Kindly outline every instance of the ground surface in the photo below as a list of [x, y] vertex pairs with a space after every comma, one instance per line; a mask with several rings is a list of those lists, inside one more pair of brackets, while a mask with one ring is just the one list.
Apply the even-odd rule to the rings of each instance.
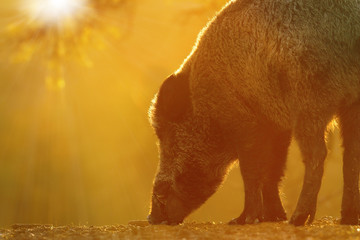
[[303, 227], [295, 227], [290, 225], [285, 222], [277, 223], [263, 223], [255, 225], [231, 226], [225, 224], [203, 223], [187, 223], [177, 226], [151, 226], [143, 221], [133, 221], [126, 225], [96, 226], [63, 226], [41, 225], [28, 225], [22, 224], [14, 225], [9, 229], [0, 229], [0, 239], [73, 239], [110, 239], [114, 240], [119, 239], [179, 239], [183, 240], [188, 239], [261, 239], [284, 239], [289, 240], [304, 239], [308, 240], [317, 239], [345, 239], [360, 240], [360, 226], [343, 226], [338, 224], [338, 220], [330, 217], [326, 217], [316, 221], [312, 225]]

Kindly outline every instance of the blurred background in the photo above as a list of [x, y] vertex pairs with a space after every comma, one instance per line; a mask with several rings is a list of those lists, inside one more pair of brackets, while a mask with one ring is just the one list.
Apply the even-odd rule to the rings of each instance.
[[[148, 122], [147, 113], [151, 100], [164, 79], [176, 69], [190, 52], [199, 32], [206, 23], [226, 1], [218, 0], [93, 0], [91, 6], [95, 9], [83, 17], [75, 30], [53, 31], [55, 27], [50, 25], [35, 25], [23, 11], [32, 0], [1, 0], [0, 5], [0, 209], [0, 226], [8, 226], [15, 223], [86, 224], [92, 225], [125, 224], [131, 220], [145, 220], [148, 213], [152, 182], [158, 162], [158, 156], [155, 136]], [[239, 169], [235, 166], [222, 188], [199, 209], [190, 216], [186, 221], [206, 221], [225, 222], [239, 215], [243, 207], [243, 186]], [[326, 215], [339, 216], [342, 188], [341, 151], [338, 134], [336, 129], [329, 137], [329, 151], [322, 188], [319, 196], [317, 218]], [[289, 217], [295, 207], [302, 184], [302, 178], [304, 170], [297, 146], [293, 142], [289, 154], [286, 175], [282, 185], [282, 197]]]

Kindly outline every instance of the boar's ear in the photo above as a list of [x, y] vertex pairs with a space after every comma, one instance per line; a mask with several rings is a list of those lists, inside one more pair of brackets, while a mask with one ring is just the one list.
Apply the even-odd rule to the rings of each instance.
[[167, 78], [163, 83], [159, 91], [157, 96], [156, 107], [157, 115], [166, 119], [174, 122], [181, 121], [184, 117], [185, 113], [191, 108], [190, 92], [189, 85], [189, 79], [188, 74], [182, 73], [177, 73], [179, 74], [174, 74]]

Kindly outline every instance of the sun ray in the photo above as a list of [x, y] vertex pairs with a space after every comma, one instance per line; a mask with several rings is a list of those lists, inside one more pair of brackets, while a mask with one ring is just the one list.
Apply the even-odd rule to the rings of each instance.
[[89, 50], [95, 49], [100, 50], [104, 49], [108, 40], [120, 38], [122, 33], [120, 26], [116, 25], [115, 21], [109, 21], [106, 14], [114, 10], [125, 6], [126, 1], [116, 0], [24, 0], [18, 10], [19, 14], [19, 18], [8, 24], [1, 42], [5, 46], [12, 46], [11, 62], [16, 63], [20, 63], [32, 61], [36, 57], [42, 59], [42, 64], [46, 70], [47, 74], [44, 78], [49, 88], [60, 89], [65, 87], [64, 69], [65, 62], [73, 61], [78, 62], [87, 67], [92, 67], [93, 64], [88, 55]]
[[33, 21], [37, 21], [45, 25], [64, 24], [64, 22], [76, 19], [77, 18], [86, 12], [87, 8], [87, 0], [24, 0], [23, 9], [24, 13]]

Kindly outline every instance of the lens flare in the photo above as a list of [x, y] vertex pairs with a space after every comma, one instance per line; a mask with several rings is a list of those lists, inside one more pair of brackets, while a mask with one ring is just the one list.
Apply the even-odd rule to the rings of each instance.
[[26, 13], [31, 19], [39, 22], [46, 25], [60, 25], [64, 22], [73, 20], [77, 18], [83, 14], [86, 8], [87, 4], [87, 0], [25, 0], [24, 9]]
[[19, 0], [20, 3], [17, 9], [17, 17], [12, 21], [8, 23], [4, 32], [0, 31], [0, 47], [12, 49], [9, 60], [13, 63], [26, 63], [38, 59], [45, 69], [45, 80], [50, 89], [63, 89], [65, 85], [66, 64], [79, 63], [86, 67], [91, 67], [93, 63], [88, 53], [92, 53], [94, 49], [97, 50], [104, 50], [109, 44], [111, 40], [118, 39], [129, 32], [121, 25], [117, 24], [122, 22], [110, 20], [114, 17], [114, 10], [122, 10], [120, 18], [126, 17], [130, 23], [131, 15], [123, 14], [125, 10], [132, 14], [132, 7], [137, 0], [128, 0], [133, 2], [131, 4], [126, 0]]

